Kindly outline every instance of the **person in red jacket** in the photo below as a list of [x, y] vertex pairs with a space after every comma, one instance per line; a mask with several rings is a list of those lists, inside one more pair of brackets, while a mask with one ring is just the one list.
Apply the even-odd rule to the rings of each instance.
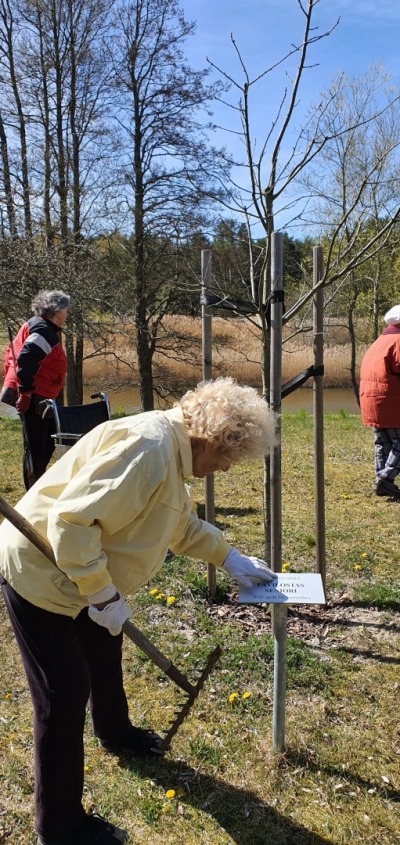
[[[43, 407], [39, 403], [47, 398], [55, 399], [64, 385], [67, 371], [67, 359], [60, 340], [60, 332], [67, 318], [71, 298], [62, 291], [54, 291], [42, 290], [34, 298], [31, 305], [34, 316], [24, 323], [12, 344], [6, 348], [4, 364], [4, 383], [0, 396], [0, 400], [15, 407], [19, 413], [24, 415], [26, 432], [32, 457], [35, 480], [43, 474], [50, 460], [54, 450], [54, 441], [51, 435], [55, 433], [55, 421], [48, 416], [42, 419]], [[24, 480], [26, 489], [30, 488], [32, 481], [28, 477], [24, 458]]]
[[400, 488], [393, 482], [400, 472], [400, 305], [396, 305], [388, 311], [384, 318], [386, 325], [381, 335], [367, 351], [361, 363], [360, 376], [360, 406], [363, 425], [373, 427], [375, 451], [375, 493], [380, 496], [394, 497], [400, 501]]

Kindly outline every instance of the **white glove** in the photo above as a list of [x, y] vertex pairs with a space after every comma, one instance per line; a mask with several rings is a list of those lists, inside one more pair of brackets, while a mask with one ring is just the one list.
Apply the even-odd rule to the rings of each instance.
[[255, 557], [249, 557], [241, 555], [236, 548], [232, 548], [228, 554], [223, 564], [223, 569], [225, 570], [243, 586], [250, 588], [255, 584], [261, 581], [272, 581], [276, 574], [269, 568], [264, 561]]
[[110, 602], [102, 611], [89, 604], [88, 613], [90, 619], [101, 626], [106, 627], [111, 635], [115, 636], [121, 633], [122, 626], [127, 619], [132, 615], [132, 611], [122, 597], [118, 592], [118, 601]]

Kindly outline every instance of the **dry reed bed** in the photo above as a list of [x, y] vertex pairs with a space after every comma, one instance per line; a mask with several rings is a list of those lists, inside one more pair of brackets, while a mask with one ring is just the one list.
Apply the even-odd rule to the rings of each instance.
[[[215, 375], [234, 376], [240, 382], [258, 386], [261, 382], [260, 371], [261, 333], [258, 327], [246, 319], [226, 319], [215, 317], [212, 323], [212, 344], [213, 370]], [[168, 317], [165, 322], [165, 328], [161, 341], [162, 351], [156, 353], [153, 360], [155, 378], [160, 382], [163, 378], [182, 384], [194, 383], [202, 377], [202, 328], [200, 319], [178, 315]], [[124, 325], [112, 339], [110, 352], [102, 356], [101, 366], [103, 378], [117, 380], [121, 385], [134, 383], [137, 379], [137, 367], [133, 326]], [[333, 342], [327, 332], [325, 354], [325, 377], [324, 382], [326, 387], [351, 387], [350, 372], [350, 344]], [[313, 363], [312, 334], [307, 334], [284, 342], [282, 366], [284, 383]], [[98, 377], [99, 361], [97, 356], [84, 361], [84, 381], [89, 383]], [[366, 348], [364, 344], [359, 348], [358, 365]], [[92, 353], [92, 348], [87, 344], [85, 351], [87, 355]], [[180, 345], [183, 351], [178, 351]]]
[[[200, 318], [177, 315], [165, 318], [160, 337], [160, 349], [154, 356], [152, 365], [156, 383], [194, 384], [202, 377], [202, 327]], [[261, 343], [261, 333], [257, 325], [244, 318], [230, 319], [214, 317], [212, 323], [212, 350], [214, 375], [234, 376], [239, 382], [259, 386], [261, 382], [260, 367]], [[135, 330], [131, 322], [97, 327], [98, 340], [89, 340], [85, 343], [84, 380], [86, 385], [97, 382], [100, 372], [105, 388], [109, 383], [123, 387], [136, 384], [138, 379]], [[350, 345], [333, 329], [327, 329], [325, 335], [325, 387], [351, 388], [350, 371]], [[284, 383], [313, 363], [312, 332], [287, 340], [283, 346], [282, 375]], [[358, 366], [366, 348], [366, 343], [358, 347]], [[4, 351], [6, 340], [4, 333], [0, 338], [0, 355]]]

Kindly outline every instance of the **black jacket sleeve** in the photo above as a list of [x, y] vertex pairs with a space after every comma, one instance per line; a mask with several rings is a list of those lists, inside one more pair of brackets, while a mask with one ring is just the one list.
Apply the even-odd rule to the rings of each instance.
[[42, 318], [35, 318], [29, 322], [30, 329], [29, 334], [17, 358], [17, 375], [20, 383], [19, 387], [20, 393], [30, 393], [35, 391], [35, 378], [41, 365], [57, 343], [59, 343], [59, 338], [57, 333], [51, 324]]

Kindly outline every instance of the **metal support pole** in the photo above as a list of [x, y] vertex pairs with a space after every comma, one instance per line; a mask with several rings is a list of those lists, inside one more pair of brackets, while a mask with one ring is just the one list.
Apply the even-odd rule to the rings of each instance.
[[[321, 577], [325, 593], [326, 583], [325, 515], [324, 486], [324, 430], [323, 407], [323, 376], [322, 372], [314, 377], [313, 386], [313, 411], [314, 465], [315, 515], [316, 549], [316, 568]], [[314, 367], [323, 370], [324, 355], [323, 350], [324, 346], [323, 329], [323, 288], [315, 292], [313, 299], [313, 331]], [[322, 277], [323, 273], [323, 247], [313, 247], [313, 285], [315, 286]]]
[[[203, 365], [203, 380], [207, 381], [212, 378], [212, 320], [211, 311], [208, 306], [202, 304], [202, 343]], [[214, 476], [210, 474], [205, 477], [205, 517], [207, 522], [215, 524]], [[201, 250], [201, 259], [202, 294], [206, 294], [211, 287], [211, 262], [212, 254], [211, 250]], [[211, 597], [215, 597], [216, 591], [216, 570], [213, 564], [207, 563], [207, 580], [209, 593]]]
[[[283, 238], [281, 233], [273, 233], [271, 247], [271, 354], [270, 385], [270, 408], [278, 414], [276, 425], [276, 445], [271, 455], [270, 468], [271, 510], [271, 568], [276, 572], [282, 572], [282, 515], [281, 492], [281, 424], [280, 420], [282, 373], [282, 325], [283, 303]], [[274, 687], [273, 710], [273, 750], [280, 752], [284, 751], [285, 722], [286, 670], [287, 628], [287, 609], [285, 604], [275, 604], [272, 615], [274, 642]]]
[[285, 711], [286, 689], [286, 665], [287, 643], [287, 608], [285, 604], [274, 604], [274, 685], [273, 708], [273, 751], [281, 753], [285, 750]]

